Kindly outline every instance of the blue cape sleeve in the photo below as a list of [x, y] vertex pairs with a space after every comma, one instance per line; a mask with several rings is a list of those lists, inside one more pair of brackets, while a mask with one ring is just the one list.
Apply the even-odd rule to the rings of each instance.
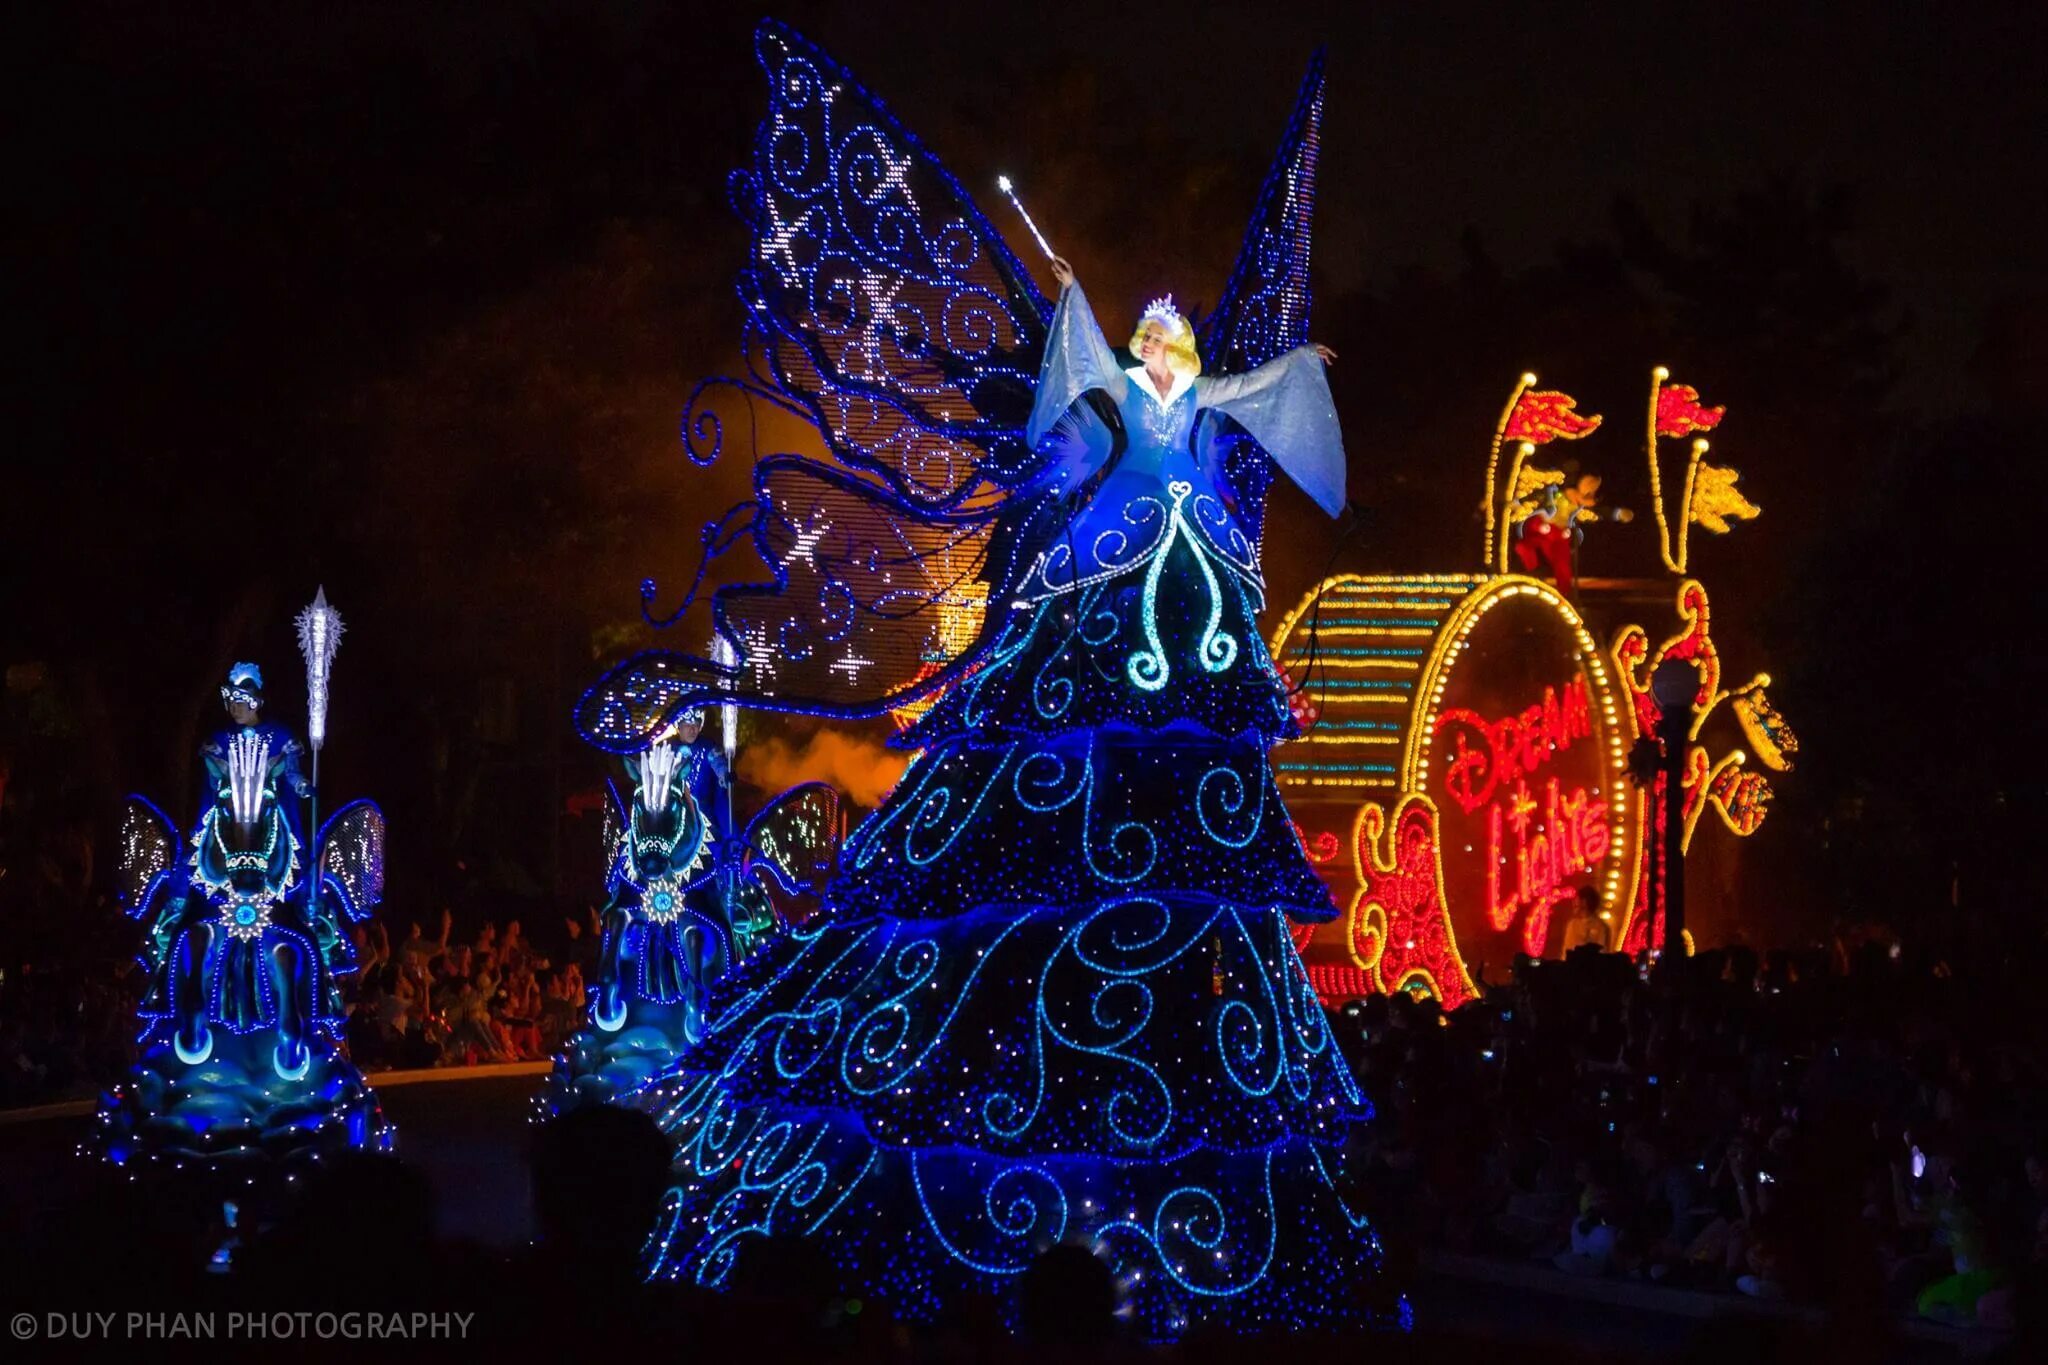
[[1061, 293], [1051, 325], [1033, 407], [1026, 431], [1027, 443], [1033, 448], [1082, 394], [1091, 389], [1102, 389], [1114, 400], [1121, 400], [1128, 383], [1103, 335], [1079, 284], [1070, 285]]
[[1297, 348], [1245, 374], [1198, 378], [1196, 385], [1197, 406], [1218, 411], [1242, 425], [1283, 471], [1332, 517], [1341, 514], [1346, 502], [1346, 462], [1339, 423], [1324, 372], [1324, 363], [1311, 346]]

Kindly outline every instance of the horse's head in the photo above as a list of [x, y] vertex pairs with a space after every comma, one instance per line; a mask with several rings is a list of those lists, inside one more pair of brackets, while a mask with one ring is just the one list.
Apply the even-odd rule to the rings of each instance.
[[227, 743], [225, 785], [226, 817], [214, 823], [229, 884], [240, 896], [251, 896], [273, 889], [268, 885], [281, 841], [289, 838], [270, 777], [270, 739], [260, 731], [245, 728], [232, 736]]
[[687, 875], [702, 860], [707, 832], [701, 810], [687, 791], [679, 786], [672, 788], [660, 809], [651, 811], [642, 805], [635, 805], [629, 839], [628, 853], [636, 878], [644, 883], [676, 874]]

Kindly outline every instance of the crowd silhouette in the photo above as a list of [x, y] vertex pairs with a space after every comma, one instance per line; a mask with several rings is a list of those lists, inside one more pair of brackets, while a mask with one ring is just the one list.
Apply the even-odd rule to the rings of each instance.
[[[1824, 1338], [1834, 1359], [1893, 1360], [1914, 1321], [2018, 1360], [2039, 1345], [2048, 1264], [2048, 1089], [2021, 985], [2036, 965], [2016, 957], [1964, 965], [1871, 940], [1851, 948], [1760, 954], [1739, 946], [1651, 964], [1584, 946], [1559, 963], [1523, 959], [1479, 1001], [1453, 1013], [1403, 995], [1358, 1001], [1332, 1014], [1339, 1041], [1378, 1111], [1352, 1138], [1351, 1169], [1388, 1245], [1391, 1279], [1410, 1287], [1474, 1264], [1537, 1266], [1566, 1304], [1575, 1280], [1628, 1282], [1640, 1304], [1677, 1289], [1762, 1302], [1739, 1349], [1789, 1355]], [[11, 1247], [16, 1298], [46, 1305], [132, 1303], [473, 1312], [476, 1339], [579, 1349], [727, 1350], [763, 1358], [882, 1360], [1118, 1359], [1163, 1351], [1177, 1360], [1247, 1360], [1256, 1348], [1217, 1337], [1154, 1347], [1131, 1339], [1110, 1269], [1084, 1245], [1049, 1245], [1006, 1299], [953, 1303], [943, 1323], [912, 1328], [842, 1290], [827, 1246], [795, 1238], [746, 1242], [721, 1292], [640, 1280], [640, 1255], [668, 1187], [669, 1143], [648, 1117], [629, 1110], [595, 1107], [532, 1128], [528, 1163], [534, 1241], [511, 1251], [438, 1235], [430, 1180], [401, 1156], [356, 1154], [307, 1168], [270, 1207], [225, 1211], [234, 1194], [201, 1179], [137, 1181], [98, 1165], [44, 1200]], [[1487, 1338], [1422, 1316], [1435, 1353], [1489, 1353]], [[405, 979], [405, 960], [455, 954], [421, 932], [385, 961]], [[502, 965], [523, 936], [507, 931], [463, 946]], [[1725, 1322], [1691, 1334], [1719, 1359], [1730, 1349]]]

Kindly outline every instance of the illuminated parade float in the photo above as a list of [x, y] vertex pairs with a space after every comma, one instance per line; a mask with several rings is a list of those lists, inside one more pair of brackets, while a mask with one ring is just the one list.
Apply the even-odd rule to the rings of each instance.
[[833, 869], [843, 820], [839, 794], [825, 783], [803, 783], [777, 796], [742, 828], [734, 818], [732, 760], [735, 749], [735, 715], [724, 716], [724, 751], [699, 741], [705, 717], [701, 709], [686, 712], [668, 738], [624, 762], [634, 787], [625, 801], [608, 782], [604, 832], [608, 899], [602, 914], [603, 942], [584, 1025], [566, 1040], [538, 1102], [538, 1117], [612, 1099], [640, 1088], [704, 1035], [704, 1013], [713, 981], [759, 946], [777, 922], [775, 898], [812, 895]]
[[1321, 347], [1309, 343], [1307, 270], [1324, 83], [1312, 67], [1219, 305], [1196, 326], [1166, 297], [1120, 310], [1117, 352], [1065, 261], [1049, 262], [1061, 293], [1049, 300], [960, 184], [843, 68], [784, 26], [756, 31], [771, 104], [734, 195], [753, 242], [738, 288], [748, 319], [749, 374], [700, 388], [683, 423], [690, 456], [715, 460], [724, 432], [760, 429], [724, 404], [796, 415], [814, 426], [825, 454], [756, 454], [752, 497], [706, 530], [708, 558], [744, 546], [760, 561], [710, 598], [718, 649], [638, 654], [601, 677], [579, 705], [578, 727], [600, 749], [640, 756], [694, 707], [723, 703], [837, 719], [898, 717], [914, 761], [879, 808], [851, 832], [820, 911], [732, 967], [711, 990], [698, 1043], [624, 1101], [650, 1112], [677, 1145], [672, 1187], [649, 1250], [648, 1273], [717, 1287], [770, 1238], [810, 1239], [836, 1266], [842, 1291], [926, 1323], [975, 1298], [1016, 1313], [1018, 1278], [1055, 1244], [1086, 1245], [1109, 1265], [1143, 1335], [1408, 1324], [1345, 1163], [1346, 1139], [1370, 1114], [1294, 949], [1293, 930], [1338, 913], [1289, 824], [1267, 755], [1293, 728], [1287, 695], [1256, 626], [1265, 599], [1257, 555], [1269, 481], [1284, 474], [1333, 517], [1344, 510], [1344, 454]]
[[[1536, 390], [1525, 375], [1503, 414], [1488, 458], [1483, 573], [1334, 576], [1322, 582], [1273, 628], [1273, 654], [1292, 680], [1302, 735], [1274, 751], [1276, 775], [1309, 854], [1345, 909], [1338, 919], [1297, 935], [1310, 976], [1326, 1004], [1397, 990], [1433, 996], [1452, 1008], [1476, 995], [1476, 972], [1501, 981], [1517, 955], [1561, 957], [1574, 915], [1596, 918], [1601, 943], [1633, 952], [1663, 948], [1665, 777], [1641, 783], [1639, 740], [1658, 735], [1662, 715], [1650, 681], [1667, 659], [1686, 662], [1699, 678], [1685, 728], [1680, 843], [1687, 846], [1707, 809], [1734, 835], [1749, 836], [1764, 819], [1772, 791], [1764, 770], [1789, 770], [1797, 741], [1766, 696], [1767, 674], [1726, 687], [1703, 584], [1689, 576], [1691, 527], [1719, 534], [1758, 511], [1735, 490], [1735, 470], [1707, 463], [1705, 439], [1691, 440], [1675, 478], [1665, 477], [1666, 442], [1716, 427], [1724, 414], [1655, 371], [1645, 440], [1663, 578], [1575, 582], [1575, 544], [1596, 511], [1598, 481], [1538, 465], [1539, 446], [1592, 434], [1601, 419], [1578, 414], [1569, 395]], [[1662, 601], [1669, 624], [1633, 619]]]
[[342, 624], [322, 592], [297, 620], [308, 673], [311, 775], [301, 769], [307, 749], [283, 727], [262, 719], [263, 678], [255, 664], [236, 663], [219, 693], [231, 724], [204, 747], [200, 814], [188, 838], [146, 798], [131, 797], [122, 828], [117, 883], [126, 913], [147, 926], [140, 959], [149, 981], [140, 1012], [139, 1062], [101, 1105], [94, 1146], [114, 1163], [153, 1162], [227, 1170], [252, 1180], [327, 1152], [391, 1146], [392, 1135], [375, 1098], [342, 1047], [339, 979], [356, 969], [348, 926], [371, 915], [383, 893], [384, 819], [375, 804], [360, 800], [345, 805], [323, 825], [317, 823], [318, 756], [325, 739], [328, 679]]
[[[1304, 736], [1275, 752], [1275, 772], [1311, 856], [1337, 888], [1351, 875], [1361, 879], [1345, 915], [1307, 940], [1310, 978], [1325, 999], [1416, 988], [1456, 1005], [1475, 993], [1464, 960], [1474, 954], [1503, 965], [1517, 952], [1553, 956], [1565, 924], [1555, 910], [1587, 888], [1606, 909], [1629, 904], [1637, 849], [1636, 794], [1627, 781], [1627, 756], [1634, 738], [1609, 665], [1575, 608], [1549, 584], [1517, 576], [1340, 576], [1328, 580], [1275, 633], [1283, 666], [1306, 671], [1311, 720]], [[1338, 932], [1343, 956], [1317, 950]]]

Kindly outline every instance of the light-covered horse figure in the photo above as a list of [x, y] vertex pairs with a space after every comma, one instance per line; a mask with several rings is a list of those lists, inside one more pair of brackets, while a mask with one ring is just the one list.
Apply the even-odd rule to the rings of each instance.
[[252, 665], [237, 665], [222, 693], [232, 724], [204, 747], [201, 809], [189, 835], [181, 839], [172, 820], [145, 797], [131, 797], [124, 814], [116, 886], [127, 913], [147, 926], [140, 959], [149, 975], [139, 1015], [142, 1056], [134, 1073], [102, 1109], [102, 1148], [115, 1160], [160, 1149], [204, 1158], [259, 1147], [283, 1150], [335, 1123], [348, 1145], [385, 1144], [382, 1117], [341, 1047], [342, 1006], [337, 981], [357, 967], [345, 926], [368, 917], [382, 898], [385, 825], [381, 812], [369, 800], [350, 803], [330, 817], [308, 849], [298, 806], [311, 791], [299, 772], [300, 745], [283, 727], [259, 721], [261, 677]]

